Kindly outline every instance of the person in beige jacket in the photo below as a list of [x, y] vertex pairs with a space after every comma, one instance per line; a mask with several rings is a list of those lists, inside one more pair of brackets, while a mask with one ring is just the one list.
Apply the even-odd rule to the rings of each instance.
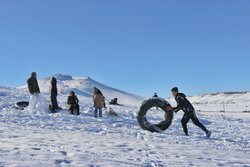
[[93, 97], [94, 107], [95, 107], [94, 116], [97, 117], [97, 113], [99, 110], [99, 117], [102, 117], [102, 109], [104, 106], [104, 97], [101, 92], [102, 91], [94, 91]]

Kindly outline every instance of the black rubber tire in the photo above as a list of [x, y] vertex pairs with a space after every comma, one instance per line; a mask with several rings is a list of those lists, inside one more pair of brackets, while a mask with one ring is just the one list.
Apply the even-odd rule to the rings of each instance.
[[29, 102], [25, 101], [20, 101], [22, 102], [17, 102], [14, 107], [17, 109], [25, 110], [23, 109], [29, 106]]
[[[168, 106], [172, 106], [164, 99], [160, 98], [151, 98], [151, 99], [144, 101], [141, 106], [137, 116], [137, 120], [139, 124], [142, 129], [147, 130], [151, 132], [161, 132], [167, 130], [171, 124], [173, 119], [173, 112], [166, 109]], [[146, 115], [148, 110], [153, 107], [156, 107], [161, 108], [164, 112], [165, 110], [165, 119], [159, 123], [157, 124], [152, 124], [147, 120]]]

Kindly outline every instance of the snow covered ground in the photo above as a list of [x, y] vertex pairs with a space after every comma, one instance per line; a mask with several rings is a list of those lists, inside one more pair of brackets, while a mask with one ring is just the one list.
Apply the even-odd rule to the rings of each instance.
[[[24, 110], [18, 110], [13, 107], [13, 102], [30, 99], [26, 89], [19, 89], [0, 87], [0, 167], [33, 166], [41, 167], [56, 166], [67, 166], [78, 167], [88, 166], [92, 167], [101, 166], [115, 166], [128, 167], [133, 166], [152, 167], [175, 166], [241, 166], [245, 167], [250, 166], [250, 135], [249, 131], [250, 123], [250, 113], [244, 113], [240, 112], [236, 113], [208, 112], [197, 112], [197, 114], [203, 124], [209, 128], [213, 133], [210, 139], [206, 138], [204, 132], [194, 126], [190, 121], [189, 125], [190, 137], [183, 134], [180, 122], [182, 115], [181, 111], [175, 115], [173, 123], [169, 129], [163, 133], [152, 133], [141, 130], [136, 119], [136, 115], [139, 105], [133, 105], [130, 100], [123, 106], [118, 106], [112, 107], [120, 116], [114, 117], [105, 112], [103, 118], [93, 118], [93, 106], [90, 97], [81, 97], [81, 112], [80, 116], [69, 115], [68, 111], [64, 110], [55, 114], [33, 114]], [[163, 116], [163, 112], [153, 109], [149, 113], [148, 119], [152, 121], [160, 121]], [[63, 108], [67, 108], [65, 101], [67, 94], [60, 93], [59, 103]], [[44, 91], [43, 96], [49, 101], [49, 94]], [[141, 99], [138, 95], [132, 98], [138, 99], [137, 104]], [[109, 94], [114, 94], [113, 90]]]

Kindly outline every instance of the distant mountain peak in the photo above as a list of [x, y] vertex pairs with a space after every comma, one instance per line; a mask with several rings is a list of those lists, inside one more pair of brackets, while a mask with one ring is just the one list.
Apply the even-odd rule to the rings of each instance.
[[51, 77], [54, 77], [58, 80], [63, 81], [67, 80], [71, 80], [74, 78], [70, 75], [62, 74], [60, 73], [56, 73], [58, 74], [55, 74]]
[[89, 77], [86, 77], [82, 80], [89, 81], [94, 81], [91, 77], [87, 76]]

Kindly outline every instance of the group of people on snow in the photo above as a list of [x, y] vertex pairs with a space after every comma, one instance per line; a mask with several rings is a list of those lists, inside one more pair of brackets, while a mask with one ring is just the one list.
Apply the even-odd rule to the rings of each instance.
[[[207, 129], [198, 119], [196, 115], [195, 110], [191, 103], [187, 100], [186, 96], [182, 93], [179, 93], [179, 91], [177, 87], [173, 87], [171, 91], [177, 103], [177, 107], [173, 107], [169, 106], [166, 110], [171, 111], [176, 113], [180, 110], [183, 110], [184, 114], [181, 120], [182, 127], [185, 134], [188, 135], [187, 123], [188, 123], [190, 119], [191, 119], [194, 124], [200, 128], [205, 132], [207, 137], [211, 137], [211, 131], [207, 130]], [[102, 109], [106, 107], [105, 102], [105, 98], [102, 93], [98, 88], [94, 87], [93, 92], [93, 100], [95, 109], [94, 112], [94, 117], [102, 117]], [[51, 84], [51, 104], [50, 108], [52, 112], [55, 112], [59, 108], [57, 100], [57, 81], [55, 77], [52, 77]], [[40, 91], [37, 79], [37, 74], [34, 72], [32, 72], [31, 76], [27, 81], [30, 94], [35, 95], [39, 95]], [[76, 110], [78, 116], [80, 113], [79, 100], [73, 91], [71, 91], [69, 96], [68, 99], [67, 104], [69, 105], [69, 109], [72, 115], [74, 110]], [[110, 104], [118, 104], [117, 101], [117, 97], [110, 102]], [[156, 98], [158, 97], [157, 93], [155, 93], [153, 97]]]
[[[102, 117], [102, 109], [105, 108], [106, 108], [105, 102], [105, 98], [102, 93], [98, 88], [94, 87], [93, 92], [93, 101], [95, 109], [94, 112], [94, 116], [97, 117], [97, 116]], [[57, 79], [54, 77], [52, 77], [51, 82], [51, 94], [50, 99], [51, 97], [51, 105], [49, 105], [49, 108], [53, 114], [56, 110], [61, 109], [58, 105], [57, 98], [58, 93], [57, 86]], [[69, 104], [69, 108], [71, 115], [72, 113], [73, 115], [75, 110], [78, 116], [80, 113], [80, 111], [79, 100], [74, 91], [70, 91], [67, 102], [68, 106]], [[31, 77], [27, 80], [28, 86], [29, 91], [31, 95], [33, 95], [37, 96], [40, 94], [40, 90], [37, 79], [37, 75], [36, 72], [32, 72], [31, 75]]]

